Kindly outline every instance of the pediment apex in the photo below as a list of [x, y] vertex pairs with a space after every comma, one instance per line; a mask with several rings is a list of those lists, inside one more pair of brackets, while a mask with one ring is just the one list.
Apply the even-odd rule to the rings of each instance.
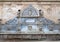
[[23, 9], [22, 14], [21, 12], [21, 17], [38, 17], [39, 15], [39, 13], [37, 9], [36, 9], [30, 4], [27, 8]]

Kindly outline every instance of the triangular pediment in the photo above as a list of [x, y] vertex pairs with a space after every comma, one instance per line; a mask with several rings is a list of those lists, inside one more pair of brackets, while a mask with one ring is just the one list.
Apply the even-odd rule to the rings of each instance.
[[23, 17], [39, 17], [40, 16], [38, 10], [36, 9], [31, 5], [30, 5], [25, 9], [23, 10], [20, 16]]

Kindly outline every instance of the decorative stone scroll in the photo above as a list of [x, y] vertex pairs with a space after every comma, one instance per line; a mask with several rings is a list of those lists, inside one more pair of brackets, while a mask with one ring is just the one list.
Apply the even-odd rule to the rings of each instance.
[[18, 24], [18, 20], [19, 19], [16, 18], [12, 19], [8, 21], [7, 20], [7, 24], [11, 25], [15, 25]]

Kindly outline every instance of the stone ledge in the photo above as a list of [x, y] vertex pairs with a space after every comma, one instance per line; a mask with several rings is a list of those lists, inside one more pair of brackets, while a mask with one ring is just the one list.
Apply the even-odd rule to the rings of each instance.
[[19, 1], [24, 2], [40, 2], [38, 1], [46, 2], [44, 1], [49, 2], [50, 1], [55, 2], [53, 1], [57, 2], [58, 1], [59, 3], [60, 0], [0, 0], [1, 1], [16, 1], [14, 2], [18, 1], [19, 3]]
[[20, 39], [25, 40], [45, 40], [43, 39], [48, 40], [52, 40], [50, 41], [54, 40], [52, 41], [57, 40], [59, 40], [60, 39], [60, 35], [56, 35], [52, 34], [53, 35], [47, 34], [49, 35], [44, 34], [46, 35], [42, 34], [37, 35], [39, 34], [34, 35], [36, 34], [32, 35], [28, 34], [30, 35], [25, 34], [27, 35], [2, 35], [4, 34], [0, 35], [0, 39], [5, 39], [9, 40], [10, 39], [15, 39], [13, 40], [17, 39], [22, 40]]

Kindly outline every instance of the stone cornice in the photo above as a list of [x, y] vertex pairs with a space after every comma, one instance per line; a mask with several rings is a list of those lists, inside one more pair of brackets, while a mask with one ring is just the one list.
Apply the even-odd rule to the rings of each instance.
[[0, 2], [60, 2], [60, 0], [0, 0]]

